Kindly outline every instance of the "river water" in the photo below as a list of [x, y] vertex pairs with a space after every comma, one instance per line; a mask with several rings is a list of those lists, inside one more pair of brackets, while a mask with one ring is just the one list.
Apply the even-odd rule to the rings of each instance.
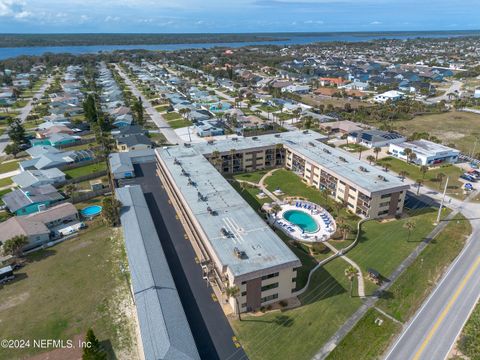
[[[109, 52], [117, 50], [132, 50], [137, 49], [170, 51], [193, 48], [232, 47], [232, 48], [245, 46], [268, 45], [300, 45], [318, 42], [333, 42], [337, 41], [350, 42], [363, 42], [378, 39], [398, 39], [402, 40], [414, 38], [442, 38], [472, 36], [480, 36], [480, 31], [460, 31], [458, 32], [394, 32], [377, 34], [373, 33], [331, 33], [313, 34], [309, 36], [293, 34], [287, 34], [277, 35], [284, 40], [241, 42], [213, 43], [179, 44], [135, 45], [104, 45], [82, 46], [63, 46], [41, 47], [12, 47], [0, 48], [0, 60], [23, 55], [37, 56], [48, 52], [53, 53], [62, 53], [81, 54], [90, 53]], [[275, 37], [275, 35], [268, 34], [268, 36]]]

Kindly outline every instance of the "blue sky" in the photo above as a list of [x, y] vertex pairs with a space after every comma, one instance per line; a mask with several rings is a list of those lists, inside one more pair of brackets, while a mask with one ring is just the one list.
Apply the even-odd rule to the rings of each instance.
[[16, 33], [35, 32], [142, 32], [165, 33], [192, 32], [238, 32], [355, 31], [480, 29], [480, 0], [281, 0], [73, 0], [0, 0], [0, 32]]

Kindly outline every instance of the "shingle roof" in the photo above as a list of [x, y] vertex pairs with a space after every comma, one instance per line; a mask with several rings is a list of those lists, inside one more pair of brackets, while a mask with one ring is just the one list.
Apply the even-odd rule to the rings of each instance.
[[28, 237], [32, 236], [49, 234], [50, 230], [45, 226], [43, 222], [35, 220], [28, 219], [27, 217], [19, 217], [15, 216], [5, 221], [0, 223], [0, 240], [2, 243], [14, 237], [14, 236], [23, 235]]
[[62, 200], [63, 196], [51, 185], [47, 184], [49, 185], [33, 186], [27, 187], [23, 189], [18, 189], [11, 192], [3, 196], [2, 199], [10, 211], [15, 212], [20, 209], [34, 203], [42, 202], [47, 201], [55, 201]]
[[127, 136], [120, 138], [117, 139], [117, 140], [119, 144], [124, 144], [130, 147], [134, 146], [139, 144], [150, 145], [152, 144], [151, 140], [146, 136], [142, 134], [134, 134], [132, 135]]
[[185, 360], [192, 359], [200, 359], [199, 355], [172, 277], [149, 210], [140, 186], [136, 185], [117, 189], [116, 195], [123, 205], [120, 216], [123, 230], [136, 306], [145, 359]]

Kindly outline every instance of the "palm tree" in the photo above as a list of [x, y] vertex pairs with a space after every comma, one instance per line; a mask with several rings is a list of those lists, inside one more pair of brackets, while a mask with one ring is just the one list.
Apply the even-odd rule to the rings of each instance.
[[408, 230], [408, 235], [407, 242], [409, 242], [411, 234], [411, 232], [415, 229], [416, 225], [414, 221], [413, 221], [410, 220], [405, 223], [405, 226]]
[[420, 167], [420, 171], [422, 174], [422, 179], [424, 179], [427, 172], [429, 168], [428, 167], [428, 166], [423, 165]]
[[405, 179], [409, 174], [407, 171], [403, 170], [402, 172], [401, 170], [399, 174], [401, 177], [402, 183]]
[[403, 152], [405, 155], [407, 159], [407, 163], [408, 163], [410, 159], [410, 155], [413, 153], [412, 149], [408, 148], [405, 148], [403, 151]]
[[373, 161], [376, 161], [375, 157], [372, 155], [368, 155], [366, 159], [367, 159], [367, 162], [368, 160], [370, 165], [371, 165]]
[[378, 156], [381, 151], [381, 148], [379, 147], [374, 147], [373, 152], [374, 150], [375, 156], [375, 161], [378, 161]]
[[71, 199], [73, 203], [74, 201], [74, 196], [76, 189], [76, 185], [73, 183], [72, 183], [65, 186], [65, 192]]
[[228, 287], [225, 290], [226, 296], [229, 298], [234, 298], [236, 303], [238, 315], [238, 318], [241, 322], [240, 308], [238, 300], [238, 296], [240, 292], [240, 290], [237, 285], [236, 287], [234, 284], [234, 286]]
[[283, 209], [282, 208], [279, 204], [275, 203], [274, 203], [271, 208], [271, 212], [276, 216], [278, 212], [279, 212]]
[[341, 223], [341, 226], [340, 224], [339, 228], [342, 234], [342, 240], [345, 240], [352, 229], [352, 228], [349, 224], [345, 223]]
[[356, 277], [358, 277], [358, 269], [351, 265], [345, 269], [345, 275], [348, 279], [350, 282], [350, 297], [354, 296], [353, 295], [353, 282]]
[[234, 171], [234, 160], [236, 152], [236, 151], [233, 147], [230, 151], [231, 170], [231, 173], [235, 172]]
[[414, 162], [417, 158], [416, 153], [412, 152], [409, 156], [410, 162]]
[[417, 190], [417, 196], [419, 193], [420, 188], [423, 183], [423, 179], [418, 179], [416, 180]]
[[436, 175], [436, 178], [439, 183], [439, 188], [440, 190], [443, 182], [443, 179], [447, 176], [443, 173], [441, 172]]

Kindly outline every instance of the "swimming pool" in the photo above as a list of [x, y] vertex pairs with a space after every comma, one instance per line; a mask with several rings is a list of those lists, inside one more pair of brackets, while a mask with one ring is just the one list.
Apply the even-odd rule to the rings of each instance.
[[287, 210], [283, 215], [284, 219], [300, 227], [304, 232], [312, 233], [317, 232], [319, 228], [318, 224], [312, 216], [305, 212], [297, 210]]
[[84, 208], [80, 211], [83, 216], [87, 217], [91, 217], [99, 215], [102, 211], [102, 206], [97, 205], [93, 205]]

